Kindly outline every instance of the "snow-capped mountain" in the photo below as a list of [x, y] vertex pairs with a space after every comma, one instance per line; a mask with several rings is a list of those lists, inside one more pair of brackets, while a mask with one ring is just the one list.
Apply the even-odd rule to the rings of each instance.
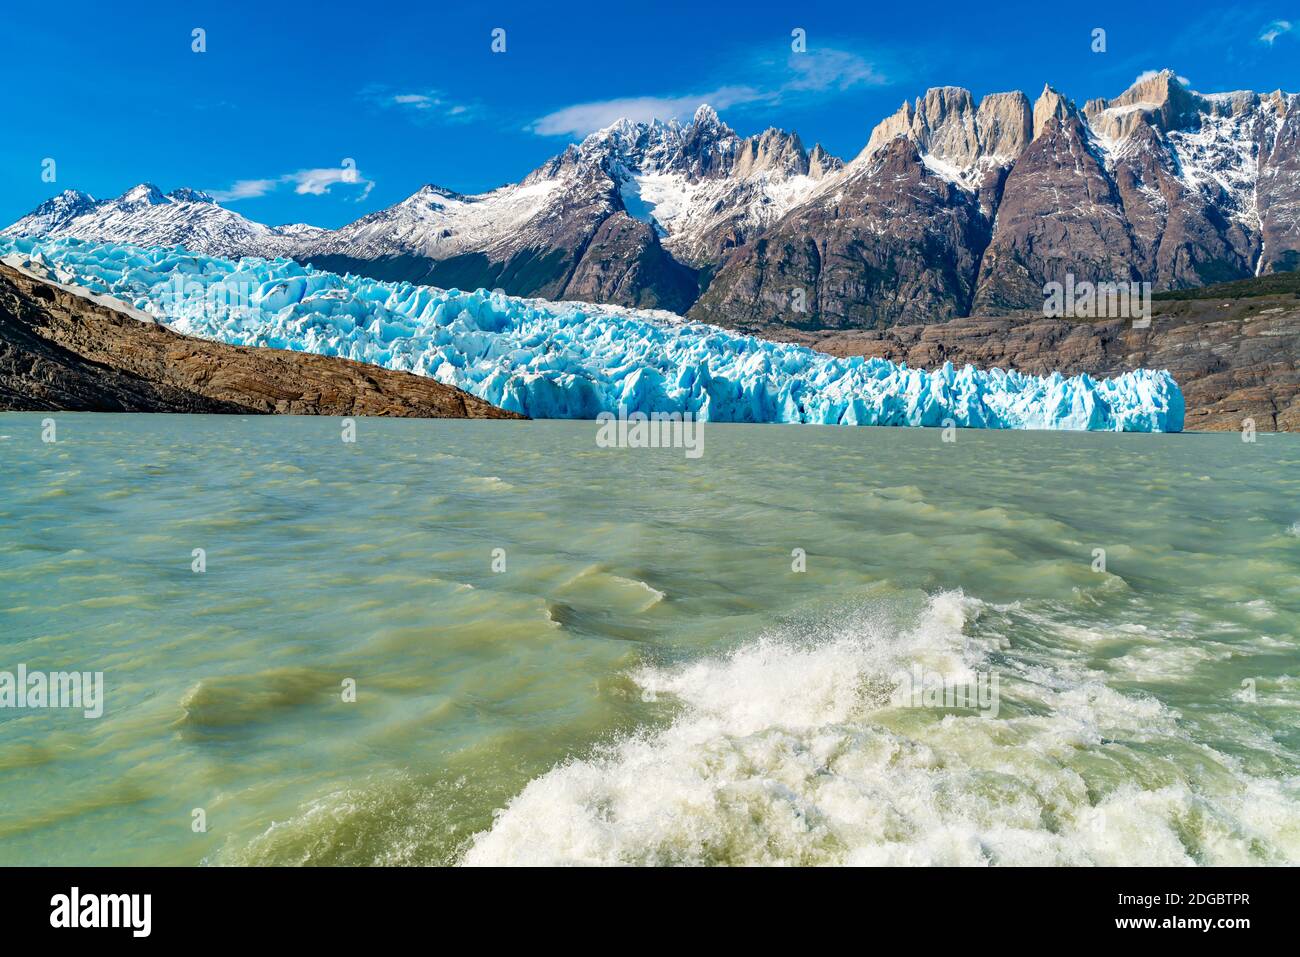
[[715, 261], [724, 250], [743, 244], [811, 194], [823, 176], [844, 165], [817, 145], [811, 154], [804, 149], [798, 135], [771, 128], [756, 136], [742, 138], [722, 122], [712, 108], [701, 105], [690, 124], [655, 121], [648, 124], [623, 121], [589, 136], [578, 148], [578, 155], [599, 164], [618, 185], [623, 205], [630, 215], [654, 225], [664, 244], [679, 260], [698, 267]]
[[65, 233], [65, 227], [80, 216], [93, 210], [100, 203], [88, 194], [77, 190], [69, 189], [48, 200], [4, 231], [6, 234], [49, 235], [61, 235]]
[[403, 201], [336, 230], [255, 224], [191, 189], [166, 194], [145, 183], [108, 202], [67, 190], [4, 232], [187, 247], [207, 255], [286, 255], [327, 269], [462, 288], [501, 288], [512, 294], [669, 309], [720, 324], [750, 327], [863, 327], [1041, 305], [1043, 284], [1071, 273], [1079, 280], [1148, 280], [1158, 288], [1184, 287], [1300, 266], [1300, 96], [1281, 93], [1197, 94], [1166, 71], [1145, 77], [1114, 100], [1095, 99], [1080, 108], [1047, 86], [1035, 101], [1020, 92], [990, 94], [979, 101], [957, 86], [932, 89], [874, 127], [862, 152], [848, 164], [780, 129], [742, 138], [705, 105], [688, 121], [619, 122], [570, 146], [516, 183], [474, 196], [428, 185]]
[[291, 248], [326, 231], [301, 224], [273, 228], [250, 220], [217, 204], [209, 194], [183, 187], [165, 195], [154, 184], [141, 183], [114, 199], [100, 201], [79, 190], [65, 190], [4, 231], [8, 235], [45, 235], [159, 246], [180, 245], [211, 255], [266, 255], [289, 254]]
[[[951, 87], [933, 89], [878, 125], [862, 153], [752, 242], [728, 255], [692, 309], [691, 317], [760, 331], [788, 326], [861, 328], [1042, 307], [1044, 284], [1073, 275], [1077, 281], [1150, 281], [1156, 289], [1181, 288], [1300, 267], [1300, 95], [1239, 93], [1205, 96], [1187, 90], [1170, 70], [1144, 78], [1115, 100], [1091, 100], [1082, 110], [1048, 86], [1033, 103], [1020, 93], [990, 94], [977, 104], [967, 90]], [[795, 290], [806, 310], [791, 307]]]
[[694, 270], [715, 263], [725, 250], [743, 244], [809, 194], [820, 178], [843, 164], [819, 149], [808, 155], [796, 135], [773, 130], [745, 139], [723, 124], [712, 109], [704, 105], [689, 123], [667, 122], [635, 123], [623, 120], [571, 146], [518, 182], [484, 194], [467, 196], [429, 185], [409, 198], [316, 240], [295, 254], [329, 268], [364, 272], [384, 278], [418, 278], [437, 285], [502, 287], [513, 293], [687, 310], [699, 292]]

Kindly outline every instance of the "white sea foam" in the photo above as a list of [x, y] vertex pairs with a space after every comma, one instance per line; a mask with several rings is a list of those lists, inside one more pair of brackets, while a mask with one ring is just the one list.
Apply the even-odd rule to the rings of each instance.
[[[632, 735], [583, 760], [570, 761], [533, 780], [468, 847], [464, 864], [1162, 864], [1300, 861], [1300, 805], [1293, 785], [1247, 776], [1232, 759], [1184, 737], [1175, 715], [1153, 698], [1120, 693], [1087, 668], [1060, 669], [1028, 664], [966, 635], [968, 621], [985, 607], [954, 592], [935, 595], [914, 622], [901, 628], [881, 616], [844, 623], [818, 639], [765, 636], [725, 656], [669, 668], [645, 667], [633, 676], [647, 693], [680, 701], [681, 711], [669, 726]], [[993, 668], [1004, 674], [1004, 696], [1016, 701], [997, 718], [895, 707], [888, 698], [893, 675], [913, 663], [950, 676]], [[1201, 758], [1184, 766], [1155, 757], [1163, 748], [1198, 749]], [[1145, 761], [1140, 788], [1130, 768]]]

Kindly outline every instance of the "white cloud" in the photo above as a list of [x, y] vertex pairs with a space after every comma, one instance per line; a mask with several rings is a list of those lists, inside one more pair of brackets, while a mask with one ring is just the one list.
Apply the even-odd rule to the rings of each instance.
[[705, 93], [671, 97], [657, 97], [649, 96], [598, 101], [573, 105], [539, 118], [529, 128], [541, 135], [568, 135], [581, 136], [596, 130], [602, 129], [623, 118], [638, 122], [647, 122], [653, 119], [681, 119], [693, 114], [701, 104], [707, 103], [719, 109], [750, 102], [770, 96], [748, 87], [725, 87]]
[[383, 109], [395, 109], [405, 113], [413, 119], [422, 122], [433, 119], [454, 120], [465, 120], [470, 118], [474, 111], [472, 104], [453, 102], [440, 91], [432, 89], [395, 92], [390, 88], [382, 85], [371, 85], [361, 91], [362, 98]]
[[355, 166], [346, 162], [340, 166], [299, 170], [275, 178], [238, 180], [227, 189], [210, 191], [216, 202], [228, 202], [263, 196], [276, 190], [282, 185], [292, 184], [296, 194], [318, 196], [328, 194], [334, 185], [361, 186], [362, 190], [355, 200], [359, 201], [368, 196], [374, 185], [373, 181], [367, 180]]
[[874, 66], [854, 52], [822, 47], [804, 53], [792, 53], [783, 61], [759, 61], [757, 65], [764, 75], [776, 74], [780, 81], [775, 83], [724, 86], [707, 92], [684, 95], [630, 97], [575, 104], [545, 115], [534, 121], [528, 128], [539, 135], [562, 135], [581, 136], [606, 127], [623, 118], [638, 122], [687, 118], [704, 102], [720, 110], [735, 106], [762, 102], [775, 103], [787, 97], [812, 95], [845, 90], [861, 85], [881, 85], [888, 81]]
[[1267, 45], [1272, 46], [1279, 37], [1292, 31], [1293, 25], [1290, 21], [1282, 20], [1276, 20], [1266, 26], [1264, 30], [1259, 36], [1259, 40]]
[[279, 181], [274, 179], [252, 179], [236, 181], [232, 186], [225, 190], [214, 190], [210, 193], [217, 202], [225, 202], [243, 199], [260, 197], [275, 189]]
[[330, 167], [302, 170], [284, 176], [282, 181], [294, 183], [296, 194], [322, 195], [327, 194], [332, 186], [341, 183], [355, 184], [360, 182], [359, 174], [355, 167]]
[[801, 54], [792, 52], [787, 59], [787, 65], [795, 77], [785, 85], [785, 90], [808, 91], [846, 90], [857, 85], [883, 85], [888, 81], [874, 66], [856, 54], [846, 51], [829, 48], [820, 48]]

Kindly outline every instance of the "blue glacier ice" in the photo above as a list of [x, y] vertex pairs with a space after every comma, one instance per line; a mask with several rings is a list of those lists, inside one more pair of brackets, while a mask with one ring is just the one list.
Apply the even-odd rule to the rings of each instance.
[[284, 259], [245, 258], [238, 261], [195, 255], [185, 250], [59, 239], [0, 237], [0, 255], [18, 256], [48, 270], [52, 278], [116, 298], [150, 314], [179, 332], [234, 344], [282, 348], [348, 358], [433, 377], [508, 409], [535, 417], [593, 418], [601, 412], [690, 412], [707, 421], [939, 426], [949, 419], [958, 427], [1131, 431], [1181, 431], [1184, 417], [1183, 396], [1169, 372], [1140, 369], [1106, 380], [943, 366], [930, 372], [871, 357], [836, 358], [804, 347], [762, 340], [661, 313], [586, 304], [521, 299], [484, 291], [466, 292], [324, 272]]

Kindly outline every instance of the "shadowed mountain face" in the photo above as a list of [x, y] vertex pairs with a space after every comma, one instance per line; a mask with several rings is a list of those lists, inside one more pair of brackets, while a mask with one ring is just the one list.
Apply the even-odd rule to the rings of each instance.
[[406, 417], [521, 418], [460, 390], [423, 377], [338, 358], [271, 349], [239, 347], [182, 336], [116, 302], [90, 297], [0, 263], [0, 410], [218, 413], [249, 414], [389, 415]]
[[1114, 100], [1095, 99], [1080, 108], [1046, 86], [1035, 102], [1019, 92], [991, 94], [978, 101], [956, 86], [932, 89], [877, 125], [860, 155], [846, 163], [780, 129], [741, 138], [705, 106], [687, 123], [621, 121], [564, 150], [518, 183], [472, 197], [434, 186], [337, 230], [255, 224], [191, 189], [165, 194], [145, 183], [108, 202], [67, 190], [6, 231], [160, 246], [179, 244], [210, 255], [290, 256], [326, 269], [448, 287], [501, 289], [510, 294], [666, 309], [715, 323], [773, 336], [790, 329], [870, 329], [1042, 306], [1044, 285], [1071, 276], [1079, 282], [1149, 281], [1156, 290], [1190, 287], [1300, 268], [1300, 97], [1291, 93], [1194, 94], [1167, 71], [1144, 78]]
[[965, 313], [972, 299], [979, 251], [988, 242], [988, 227], [974, 195], [928, 171], [914, 143], [897, 137], [837, 179], [835, 188], [800, 206], [751, 243], [734, 251], [690, 313], [694, 319], [756, 331], [775, 325], [815, 328], [868, 328], [888, 325], [913, 314], [915, 302], [929, 302], [928, 319], [940, 322]]
[[997, 224], [981, 261], [975, 306], [978, 311], [999, 311], [1030, 306], [1043, 300], [1042, 285], [1052, 281], [1064, 281], [1068, 273], [1128, 282], [1141, 276], [1136, 268], [1130, 225], [1125, 221], [1122, 197], [1113, 179], [1107, 175], [1102, 159], [1088, 148], [1086, 131], [1077, 115], [1062, 118], [1053, 115], [1008, 172], [997, 211]]

